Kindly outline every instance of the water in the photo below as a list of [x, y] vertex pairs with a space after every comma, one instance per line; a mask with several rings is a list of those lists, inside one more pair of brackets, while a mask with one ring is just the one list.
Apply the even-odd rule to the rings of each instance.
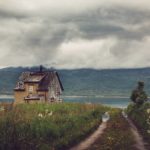
[[[85, 103], [94, 103], [101, 104], [113, 107], [124, 108], [126, 108], [130, 102], [130, 99], [128, 98], [121, 98], [115, 97], [117, 98], [111, 97], [113, 98], [109, 97], [110, 98], [106, 97], [85, 97], [87, 96], [82, 97], [78, 96], [79, 97], [73, 97], [69, 96], [65, 97], [65, 96], [61, 98], [65, 101], [63, 102], [70, 102]], [[14, 101], [13, 97], [11, 98], [12, 97], [7, 98], [9, 97], [3, 97], [5, 98], [0, 97], [0, 102], [10, 102]]]
[[0, 98], [0, 102], [13, 102], [15, 100], [12, 98]]
[[0, 95], [0, 102], [13, 102], [14, 100], [14, 99], [13, 95]]
[[117, 98], [112, 97], [114, 98], [108, 97], [110, 98], [106, 97], [63, 97], [63, 100], [66, 102], [70, 102], [85, 103], [94, 103], [106, 105], [108, 106], [122, 108], [126, 108], [129, 104], [131, 102], [129, 98], [121, 98], [115, 97]]

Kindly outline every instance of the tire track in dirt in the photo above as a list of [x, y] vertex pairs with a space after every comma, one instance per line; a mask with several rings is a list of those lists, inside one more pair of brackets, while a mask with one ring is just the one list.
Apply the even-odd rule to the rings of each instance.
[[82, 142], [80, 143], [76, 146], [70, 149], [71, 150], [85, 150], [91, 146], [103, 133], [107, 126], [107, 122], [102, 122], [100, 126], [98, 128], [92, 135], [87, 138]]
[[143, 140], [143, 138], [139, 132], [137, 128], [128, 117], [126, 117], [123, 115], [125, 119], [126, 119], [130, 126], [131, 130], [132, 133], [135, 139], [136, 144], [133, 146], [138, 150], [147, 150], [146, 147], [147, 143]]

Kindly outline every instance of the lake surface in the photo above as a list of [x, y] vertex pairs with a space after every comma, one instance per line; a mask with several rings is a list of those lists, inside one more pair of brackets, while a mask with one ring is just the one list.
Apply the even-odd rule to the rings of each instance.
[[[61, 98], [65, 101], [63, 102], [70, 102], [85, 103], [94, 103], [101, 104], [113, 107], [126, 108], [130, 102], [131, 102], [129, 98], [125, 98], [117, 97], [116, 98], [112, 97], [113, 98], [109, 97], [89, 97], [83, 96], [85, 97], [79, 96], [73, 96], [75, 97], [69, 96], [65, 96]], [[14, 101], [13, 96], [12, 98], [10, 97], [3, 97], [5, 98], [0, 97], [0, 102], [10, 102]]]
[[112, 97], [114, 98], [108, 97], [63, 97], [64, 101], [68, 102], [72, 102], [85, 103], [94, 103], [101, 104], [113, 107], [124, 108], [126, 108], [131, 101], [129, 98], [118, 98], [118, 97], [116, 98]]

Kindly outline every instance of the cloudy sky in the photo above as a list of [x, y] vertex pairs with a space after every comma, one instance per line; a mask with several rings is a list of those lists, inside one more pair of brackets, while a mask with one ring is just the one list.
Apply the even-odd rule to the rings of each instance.
[[104, 68], [121, 68], [144, 67], [150, 67], [150, 1], [148, 0], [91, 0], [0, 0], [0, 68], [10, 66], [30, 66], [42, 64], [52, 67], [61, 68], [95, 68], [99, 69]]

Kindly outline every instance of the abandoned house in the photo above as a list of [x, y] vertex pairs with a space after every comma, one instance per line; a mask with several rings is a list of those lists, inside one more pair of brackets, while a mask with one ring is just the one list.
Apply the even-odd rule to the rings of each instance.
[[43, 71], [42, 67], [40, 67], [40, 71], [36, 72], [23, 72], [19, 78], [19, 79], [15, 88], [14, 89], [15, 104], [26, 102], [28, 103], [32, 103], [37, 102], [35, 103], [42, 102], [61, 102], [60, 95], [62, 94], [63, 88], [63, 87], [58, 74], [56, 71]]

